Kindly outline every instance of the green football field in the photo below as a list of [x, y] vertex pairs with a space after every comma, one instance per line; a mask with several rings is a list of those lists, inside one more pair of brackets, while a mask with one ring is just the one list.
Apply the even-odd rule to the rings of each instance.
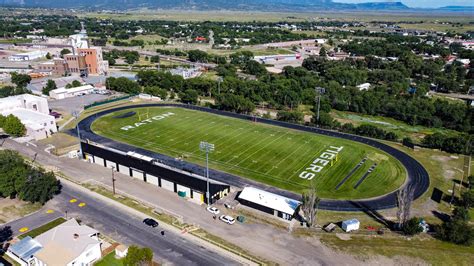
[[[313, 180], [316, 184], [319, 195], [324, 198], [343, 199], [358, 199], [379, 196], [395, 190], [402, 185], [406, 177], [406, 171], [398, 161], [381, 151], [360, 143], [248, 121], [188, 109], [167, 107], [151, 107], [130, 109], [114, 112], [99, 118], [92, 125], [92, 130], [96, 133], [115, 140], [188, 161], [205, 165], [205, 153], [199, 150], [199, 142], [206, 141], [215, 144], [215, 149], [210, 155], [210, 168], [219, 170], [299, 193], [305, 190]], [[338, 190], [336, 187], [364, 158], [365, 161]], [[357, 188], [353, 188], [359, 180], [376, 163], [375, 168]]]

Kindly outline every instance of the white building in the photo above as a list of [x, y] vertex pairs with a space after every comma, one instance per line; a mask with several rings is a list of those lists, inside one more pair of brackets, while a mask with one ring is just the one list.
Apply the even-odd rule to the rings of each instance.
[[200, 76], [202, 73], [199, 68], [189, 68], [177, 67], [179, 68], [171, 69], [170, 72], [173, 75], [177, 75], [181, 76], [185, 79], [194, 78]]
[[38, 51], [33, 51], [29, 52], [16, 54], [9, 56], [8, 60], [11, 61], [29, 61], [45, 57], [47, 54], [47, 52], [45, 51], [36, 50]]
[[28, 266], [32, 265], [39, 266], [47, 266], [64, 265], [68, 266], [79, 265], [92, 265], [101, 258], [101, 242], [98, 237], [99, 231], [85, 225], [81, 225], [74, 219], [70, 219], [64, 223], [38, 236], [34, 239], [27, 237], [9, 247], [7, 255], [23, 266]]
[[266, 191], [252, 187], [245, 187], [238, 196], [238, 200], [241, 204], [281, 218], [285, 220], [291, 220], [293, 217], [301, 202], [279, 195]]
[[359, 90], [360, 91], [366, 90], [365, 91], [369, 89], [371, 85], [370, 83], [364, 83], [356, 86]]
[[24, 94], [22, 95], [12, 96], [0, 99], [0, 114], [7, 116], [11, 114], [19, 118], [25, 126], [27, 130], [27, 136], [37, 140], [45, 138], [57, 132], [57, 128], [55, 118], [49, 114], [49, 107], [46, 99], [41, 97], [28, 94]]
[[91, 85], [85, 85], [80, 87], [70, 88], [68, 89], [64, 87], [60, 88], [50, 91], [49, 96], [55, 99], [61, 99], [78, 96], [90, 94], [94, 92], [95, 88]]

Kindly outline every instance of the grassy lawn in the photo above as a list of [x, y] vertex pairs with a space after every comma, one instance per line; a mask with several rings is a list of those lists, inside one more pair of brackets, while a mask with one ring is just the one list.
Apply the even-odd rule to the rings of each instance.
[[[179, 108], [148, 108], [144, 109], [132, 109], [115, 112], [98, 119], [93, 123], [92, 128], [96, 133], [124, 142], [175, 157], [180, 157], [188, 161], [204, 164], [205, 156], [199, 149], [200, 140], [214, 142], [216, 149], [210, 156], [210, 166], [214, 168], [289, 190], [300, 192], [307, 188], [309, 181], [300, 177], [311, 171], [307, 169], [315, 159], [338, 147], [343, 147], [332, 166], [327, 160], [325, 165], [314, 177], [321, 196], [325, 198], [364, 198], [382, 195], [398, 188], [404, 181], [406, 172], [399, 162], [381, 151], [365, 145], [353, 142], [279, 127], [253, 123], [248, 121]], [[174, 114], [160, 120], [142, 124], [138, 127], [126, 131], [120, 128], [138, 123], [138, 115], [118, 119], [119, 115], [133, 111], [144, 113], [149, 109], [149, 118], [170, 112]], [[337, 191], [335, 186], [364, 158], [368, 159]], [[352, 188], [375, 162], [378, 166], [357, 189]]]
[[25, 233], [17, 237], [21, 239], [26, 237], [29, 236], [33, 238], [55, 227], [65, 222], [66, 222], [66, 220], [62, 218], [57, 218], [57, 219], [50, 222], [34, 229]]
[[[409, 239], [398, 236], [387, 236], [381, 237], [375, 236], [371, 237], [365, 236], [351, 235], [350, 240], [342, 240], [334, 234], [321, 234], [321, 240], [322, 242], [336, 249], [356, 255], [363, 258], [373, 255], [382, 255], [392, 258], [395, 256], [405, 256], [419, 258], [433, 265], [471, 265], [474, 260], [474, 247], [459, 246], [438, 240], [426, 235], [422, 235]], [[410, 259], [411, 263], [417, 264]]]
[[94, 266], [122, 266], [123, 264], [123, 259], [119, 259], [115, 258], [115, 251], [110, 253], [94, 264]]
[[392, 118], [359, 114], [350, 112], [346, 112], [333, 110], [331, 113], [332, 117], [342, 123], [347, 123], [349, 122], [355, 125], [366, 124], [370, 124], [376, 126], [385, 130], [391, 131], [395, 133], [401, 138], [407, 136], [411, 138], [416, 141], [420, 142], [422, 138], [428, 134], [432, 134], [437, 132], [445, 134], [453, 134], [456, 132], [454, 131], [442, 128], [432, 128], [421, 126], [413, 126], [401, 121]]
[[9, 266], [19, 266], [21, 265], [9, 257], [7, 255], [3, 254], [4, 255], [0, 255], [0, 265]]

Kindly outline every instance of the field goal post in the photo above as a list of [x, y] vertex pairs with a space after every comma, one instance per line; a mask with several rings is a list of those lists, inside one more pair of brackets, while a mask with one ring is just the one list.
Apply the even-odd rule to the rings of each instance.
[[144, 118], [147, 119], [149, 118], [149, 107], [148, 109], [147, 107], [146, 112], [142, 113], [139, 112], [141, 111], [137, 111], [138, 116], [138, 120], [141, 121], [143, 120], [142, 117], [146, 117]]

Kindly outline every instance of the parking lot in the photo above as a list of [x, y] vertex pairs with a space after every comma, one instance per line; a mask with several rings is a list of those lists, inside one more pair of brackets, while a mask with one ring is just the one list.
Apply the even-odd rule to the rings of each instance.
[[57, 100], [48, 100], [49, 106], [52, 110], [62, 113], [67, 113], [72, 114], [73, 111], [82, 111], [84, 106], [93, 103], [97, 101], [101, 101], [107, 99], [111, 97], [111, 95], [89, 94], [90, 95], [79, 96], [68, 98]]

